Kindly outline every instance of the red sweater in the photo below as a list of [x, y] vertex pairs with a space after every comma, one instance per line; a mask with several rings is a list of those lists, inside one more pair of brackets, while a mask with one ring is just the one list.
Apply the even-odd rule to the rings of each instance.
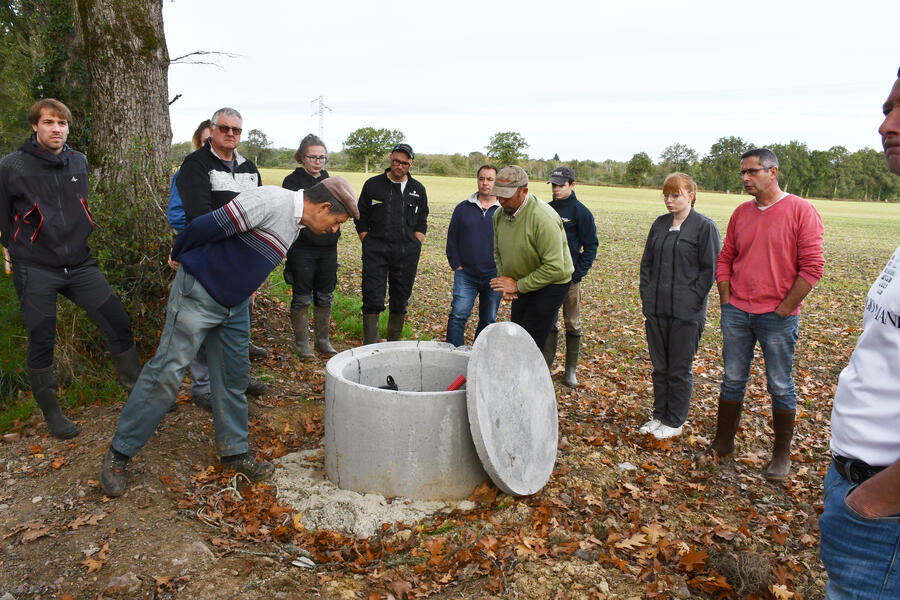
[[[823, 237], [824, 229], [821, 217], [810, 202], [795, 195], [790, 194], [761, 211], [754, 200], [744, 202], [736, 208], [729, 222], [723, 247], [717, 261], [716, 282], [729, 281], [731, 290], [730, 304], [741, 310], [753, 314], [771, 313], [788, 294], [798, 275], [813, 286], [822, 277], [824, 270]], [[800, 314], [799, 305], [791, 314]]]

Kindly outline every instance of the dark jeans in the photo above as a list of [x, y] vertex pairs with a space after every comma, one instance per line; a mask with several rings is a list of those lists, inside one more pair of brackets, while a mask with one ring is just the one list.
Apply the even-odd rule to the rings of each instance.
[[702, 317], [696, 320], [684, 320], [667, 317], [646, 317], [645, 326], [650, 357], [653, 368], [652, 375], [654, 394], [654, 405], [652, 417], [673, 428], [680, 427], [687, 420], [692, 392], [692, 364], [706, 320]]
[[316, 306], [327, 306], [332, 304], [334, 291], [336, 286], [336, 272], [338, 267], [337, 254], [337, 246], [300, 246], [295, 244], [288, 253], [285, 269], [285, 281], [292, 286], [292, 297], [291, 308], [302, 306], [308, 306], [314, 302]]
[[475, 334], [475, 339], [484, 328], [495, 322], [502, 294], [493, 290], [490, 286], [490, 277], [476, 277], [466, 274], [462, 269], [454, 270], [454, 279], [450, 314], [448, 319], [446, 341], [456, 346], [461, 346], [465, 344], [465, 332], [466, 324], [474, 306], [476, 297], [479, 297], [479, 320]]
[[45, 268], [19, 264], [13, 264], [13, 279], [28, 336], [28, 343], [26, 363], [29, 369], [42, 369], [52, 366], [56, 329], [57, 295], [61, 294], [83, 309], [100, 327], [106, 336], [110, 351], [114, 354], [118, 354], [132, 347], [134, 343], [129, 317], [122, 304], [99, 269], [95, 261], [92, 259], [81, 265], [68, 268]]
[[570, 283], [569, 282], [562, 284], [552, 284], [538, 290], [527, 293], [520, 292], [517, 299], [511, 303], [511, 321], [523, 327], [531, 336], [540, 351], [543, 348], [549, 333], [556, 323], [560, 307], [565, 299]]
[[415, 278], [422, 245], [416, 240], [404, 242], [387, 242], [368, 235], [362, 240], [362, 280], [363, 314], [374, 314], [382, 312], [385, 307], [385, 297], [389, 287], [390, 313], [405, 314]]

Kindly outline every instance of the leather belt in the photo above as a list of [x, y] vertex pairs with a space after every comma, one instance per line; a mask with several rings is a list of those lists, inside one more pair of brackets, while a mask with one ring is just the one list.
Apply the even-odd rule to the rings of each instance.
[[844, 457], [837, 455], [833, 455], [833, 464], [837, 472], [848, 481], [855, 484], [859, 484], [873, 476], [884, 469], [886, 467], [873, 467], [862, 461]]

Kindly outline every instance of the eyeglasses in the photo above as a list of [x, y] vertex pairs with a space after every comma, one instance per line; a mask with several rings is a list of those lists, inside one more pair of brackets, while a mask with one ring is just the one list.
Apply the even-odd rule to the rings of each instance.
[[767, 171], [773, 167], [760, 167], [758, 168], [752, 168], [744, 169], [740, 170], [740, 174], [742, 177], [746, 174], [751, 174], [749, 175], [755, 176], [758, 172], [763, 171]]
[[391, 159], [391, 164], [401, 165], [402, 166], [407, 168], [411, 166], [412, 163], [407, 161], [401, 161], [397, 159]]
[[241, 135], [243, 129], [239, 127], [232, 127], [224, 125], [216, 124], [211, 125], [217, 128], [221, 133], [226, 134], [230, 131], [235, 135]]
[[326, 162], [329, 158], [325, 155], [304, 155], [305, 157], [311, 161], [318, 162]]

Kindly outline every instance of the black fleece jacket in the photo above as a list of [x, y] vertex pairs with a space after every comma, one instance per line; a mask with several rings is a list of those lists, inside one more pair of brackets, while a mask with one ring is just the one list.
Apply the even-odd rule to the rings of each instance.
[[93, 229], [93, 219], [88, 209], [88, 165], [86, 157], [66, 144], [57, 156], [41, 147], [32, 136], [25, 141], [18, 150], [0, 159], [0, 242], [8, 249], [12, 262], [55, 268], [79, 266], [92, 257], [87, 241]]

